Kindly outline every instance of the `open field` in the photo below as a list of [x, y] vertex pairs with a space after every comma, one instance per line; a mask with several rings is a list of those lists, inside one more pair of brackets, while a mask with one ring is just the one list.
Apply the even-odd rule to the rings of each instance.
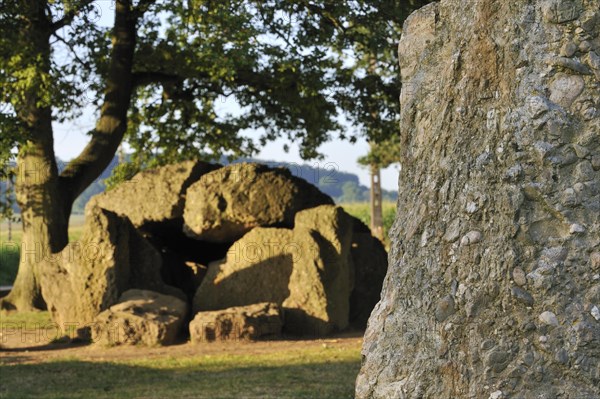
[[[0, 286], [12, 285], [17, 272], [19, 260], [19, 251], [21, 240], [22, 228], [20, 223], [12, 223], [12, 236], [10, 241], [8, 235], [8, 224], [5, 220], [0, 223]], [[69, 237], [71, 241], [77, 240], [82, 232], [84, 219], [83, 215], [72, 215], [70, 220]]]
[[184, 343], [167, 347], [119, 347], [107, 348], [49, 341], [55, 333], [47, 312], [32, 313], [0, 313], [0, 344], [0, 398], [265, 398], [353, 398], [354, 382], [360, 366], [360, 348], [362, 340], [357, 334], [328, 339], [198, 344]]
[[[343, 207], [346, 212], [359, 219], [368, 226], [370, 226], [370, 203], [343, 203], [338, 205]], [[386, 244], [386, 248], [389, 247], [389, 230], [390, 230], [395, 218], [396, 208], [396, 202], [382, 202], [383, 213], [384, 235], [384, 243]]]

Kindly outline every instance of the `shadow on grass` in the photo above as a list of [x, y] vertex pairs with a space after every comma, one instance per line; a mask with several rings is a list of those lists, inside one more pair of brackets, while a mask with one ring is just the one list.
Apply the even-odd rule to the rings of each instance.
[[213, 398], [353, 398], [354, 380], [360, 365], [358, 361], [340, 360], [313, 363], [301, 361], [297, 364], [285, 365], [252, 364], [244, 365], [231, 361], [213, 360], [209, 357], [191, 359], [168, 359], [156, 361], [143, 361], [139, 364], [75, 361], [66, 360], [37, 364], [20, 364], [0, 367], [0, 398]]

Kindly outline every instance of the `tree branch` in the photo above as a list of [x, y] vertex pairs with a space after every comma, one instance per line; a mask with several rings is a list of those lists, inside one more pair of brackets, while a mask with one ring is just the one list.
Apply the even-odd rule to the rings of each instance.
[[134, 15], [138, 18], [148, 11], [149, 7], [155, 3], [155, 0], [140, 0], [137, 5], [134, 9]]
[[171, 74], [160, 72], [144, 71], [136, 72], [132, 74], [133, 87], [143, 86], [154, 83], [167, 84], [174, 84], [182, 82], [184, 79], [183, 77]]
[[114, 26], [112, 36], [113, 45], [106, 82], [104, 101], [99, 118], [93, 131], [91, 140], [78, 157], [67, 166], [60, 176], [73, 200], [95, 180], [110, 163], [124, 136], [127, 126], [127, 114], [130, 104], [133, 91], [132, 71], [133, 65], [133, 59], [136, 43], [136, 25], [137, 21], [131, 10], [131, 0], [117, 0], [116, 5]]
[[95, 0], [83, 0], [79, 5], [75, 6], [64, 14], [63, 18], [62, 18], [51, 25], [51, 32], [55, 32], [65, 26], [69, 25], [73, 20], [78, 13], [84, 8], [93, 2]]
[[84, 62], [78, 55], [75, 49], [72, 44], [68, 42], [56, 32], [53, 32], [52, 35], [54, 36], [68, 48], [71, 52], [75, 60], [84, 68], [89, 71], [90, 71], [89, 63]]

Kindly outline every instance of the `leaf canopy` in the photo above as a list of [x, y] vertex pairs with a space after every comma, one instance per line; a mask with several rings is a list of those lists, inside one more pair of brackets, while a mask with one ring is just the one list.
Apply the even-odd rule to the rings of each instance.
[[[399, 38], [402, 22], [410, 12], [429, 1], [371, 0], [338, 1], [328, 0], [184, 0], [166, 1], [136, 0], [132, 5], [139, 16], [133, 70], [136, 88], [128, 113], [128, 128], [124, 139], [134, 150], [133, 160], [139, 164], [170, 162], [189, 157], [217, 157], [229, 151], [236, 156], [250, 155], [267, 142], [282, 137], [298, 143], [302, 157], [306, 159], [319, 157], [318, 147], [334, 135], [354, 141], [359, 136], [365, 136], [376, 143], [398, 134], [397, 120], [399, 87], [395, 44]], [[111, 6], [100, 8], [99, 3], [88, 0], [46, 1], [5, 0], [0, 12], [0, 160], [9, 159], [14, 148], [28, 139], [27, 122], [21, 108], [29, 96], [35, 96], [39, 107], [50, 106], [54, 122], [61, 122], [77, 118], [90, 104], [99, 110], [105, 90], [111, 43], [111, 27], [100, 24], [100, 14]], [[33, 50], [34, 43], [23, 38], [22, 32], [32, 21], [32, 14], [47, 26], [50, 53], [46, 60]], [[243, 132], [258, 128], [263, 134], [255, 141]]]

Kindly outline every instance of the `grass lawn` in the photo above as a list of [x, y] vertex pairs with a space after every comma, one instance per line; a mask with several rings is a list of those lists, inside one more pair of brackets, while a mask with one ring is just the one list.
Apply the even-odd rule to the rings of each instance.
[[255, 355], [233, 354], [185, 357], [166, 357], [158, 359], [101, 362], [72, 359], [55, 360], [34, 364], [0, 365], [0, 398], [212, 398], [325, 398], [337, 399], [353, 397], [354, 381], [360, 366], [359, 350], [341, 350], [324, 348], [301, 351], [287, 351]]
[[[64, 346], [57, 344], [34, 347], [10, 347], [7, 343], [0, 351], [0, 398], [176, 398], [323, 398], [340, 399], [353, 397], [355, 379], [360, 367], [360, 339], [330, 340], [338, 343], [326, 344], [327, 340], [319, 341], [277, 341], [253, 343], [232, 343], [233, 349], [226, 343], [210, 344], [200, 347], [189, 343], [161, 348], [129, 347], [107, 348]], [[24, 322], [29, 330], [36, 325], [44, 325], [50, 321], [47, 312], [30, 313], [0, 313], [0, 327], [5, 333], [7, 327]]]

